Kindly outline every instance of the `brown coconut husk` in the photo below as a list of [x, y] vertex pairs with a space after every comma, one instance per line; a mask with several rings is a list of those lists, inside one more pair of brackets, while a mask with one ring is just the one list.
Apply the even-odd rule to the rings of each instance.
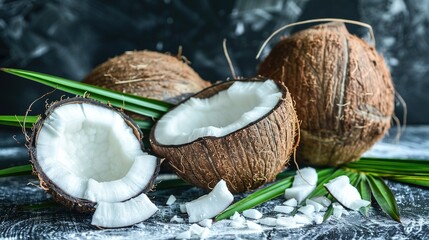
[[[200, 138], [190, 143], [179, 145], [163, 145], [158, 143], [153, 135], [156, 125], [152, 128], [150, 140], [152, 149], [159, 157], [164, 158], [176, 173], [182, 178], [193, 185], [205, 189], [212, 189], [219, 180], [225, 180], [230, 191], [234, 193], [245, 192], [259, 187], [275, 180], [276, 175], [288, 165], [290, 157], [296, 146], [298, 128], [298, 122], [290, 94], [286, 87], [279, 85], [283, 93], [282, 98], [274, 109], [260, 119], [234, 132], [222, 137], [208, 137]], [[196, 94], [192, 98], [208, 98], [223, 90], [229, 88], [235, 81], [232, 80], [215, 85]], [[262, 81], [262, 79], [245, 79], [236, 81]]]
[[211, 85], [211, 83], [203, 80], [187, 63], [182, 60], [182, 56], [173, 56], [156, 52], [144, 50], [145, 51], [128, 51], [121, 55], [108, 60], [95, 68], [82, 82], [126, 93], [164, 101], [176, 104], [191, 95]]
[[[142, 142], [143, 134], [138, 126], [130, 117], [110, 106], [88, 98], [74, 97], [76, 98], [70, 98], [55, 102], [48, 107], [46, 111], [36, 123], [32, 126], [32, 134], [30, 138], [28, 138], [26, 145], [29, 151], [30, 161], [33, 168], [33, 174], [37, 176], [39, 180], [40, 187], [52, 196], [55, 201], [73, 210], [81, 212], [95, 212], [96, 203], [85, 199], [76, 198], [68, 194], [62, 189], [56, 185], [57, 184], [47, 177], [40, 165], [37, 158], [37, 143], [38, 135], [43, 126], [46, 119], [57, 108], [66, 104], [78, 104], [82, 103], [91, 104], [111, 109], [111, 110], [116, 112], [121, 116], [128, 126], [130, 126], [137, 139], [140, 141], [141, 149], [145, 150]], [[142, 191], [143, 194], [152, 189], [161, 164], [160, 159], [157, 159], [157, 167], [151, 179], [146, 187]]]
[[348, 32], [344, 24], [340, 22], [333, 22], [315, 26], [281, 39], [260, 66], [258, 74], [283, 83], [287, 86], [295, 102], [298, 117], [301, 122], [301, 141], [298, 150], [298, 161], [305, 164], [320, 166], [335, 166], [356, 160], [386, 133], [389, 128], [394, 109], [394, 89], [389, 71], [383, 59], [371, 45]]

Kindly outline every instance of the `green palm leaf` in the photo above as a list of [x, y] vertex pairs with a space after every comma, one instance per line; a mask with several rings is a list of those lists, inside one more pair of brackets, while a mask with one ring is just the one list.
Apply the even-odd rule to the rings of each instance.
[[399, 222], [400, 222], [399, 210], [395, 199], [393, 194], [389, 188], [380, 177], [379, 177], [368, 175], [367, 177], [368, 181], [372, 194], [380, 207], [381, 207], [384, 212], [385, 212], [395, 220]]
[[159, 118], [164, 113], [168, 111], [172, 106], [171, 104], [157, 100], [140, 97], [111, 90], [87, 84], [45, 74], [30, 71], [15, 69], [3, 68], [2, 70], [8, 73], [18, 76], [55, 88], [57, 88], [66, 92], [82, 96], [87, 96], [105, 103], [109, 102], [112, 105], [142, 115], [155, 118]]
[[30, 175], [32, 171], [32, 167], [30, 164], [26, 164], [26, 165], [17, 166], [4, 169], [0, 169], [0, 176], [3, 177], [13, 176], [24, 175]]
[[24, 124], [24, 118], [25, 120], [25, 128], [31, 128], [34, 124], [39, 118], [39, 116], [26, 116], [28, 117], [23, 116], [5, 115], [1, 116], [0, 117], [0, 125], [5, 125], [18, 127], [22, 127], [22, 124]]

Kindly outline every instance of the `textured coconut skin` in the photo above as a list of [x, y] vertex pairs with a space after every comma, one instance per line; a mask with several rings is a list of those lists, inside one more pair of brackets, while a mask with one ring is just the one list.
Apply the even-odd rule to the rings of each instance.
[[95, 68], [82, 82], [126, 93], [154, 99], [166, 101], [175, 104], [195, 93], [211, 85], [211, 83], [203, 80], [200, 77], [192, 68], [178, 57], [174, 57], [169, 55], [151, 51], [143, 50], [145, 51], [130, 51], [108, 60]]
[[373, 46], [348, 32], [344, 24], [334, 22], [313, 27], [282, 39], [273, 49], [260, 66], [258, 74], [283, 83], [287, 86], [295, 102], [298, 117], [301, 122], [301, 141], [298, 150], [298, 159], [301, 163], [319, 166], [335, 166], [356, 160], [386, 133], [389, 128], [394, 109], [394, 89], [389, 71], [383, 59], [376, 51]]
[[[112, 110], [120, 114], [128, 126], [130, 126], [140, 143], [142, 151], [143, 149], [142, 139], [143, 135], [137, 124], [130, 118], [128, 116], [112, 107], [94, 100], [78, 97], [74, 97], [56, 102], [50, 106], [42, 116], [34, 125], [32, 129], [32, 134], [27, 143], [30, 159], [33, 169], [33, 174], [38, 176], [40, 185], [42, 189], [51, 194], [54, 200], [73, 210], [76, 210], [80, 212], [94, 212], [96, 203], [85, 199], [76, 198], [64, 192], [64, 190], [60, 188], [50, 179], [46, 176], [37, 159], [37, 143], [38, 135], [43, 126], [45, 120], [56, 108], [66, 104], [77, 104], [84, 103], [104, 107]], [[142, 194], [152, 189], [155, 180], [160, 168], [160, 159], [157, 159], [157, 167], [148, 185], [143, 189]]]
[[[283, 170], [288, 165], [290, 157], [296, 146], [298, 126], [297, 118], [290, 94], [284, 86], [279, 86], [283, 93], [283, 97], [272, 111], [258, 120], [239, 130], [222, 137], [204, 137], [187, 144], [173, 146], [159, 144], [154, 136], [155, 125], [152, 129], [150, 140], [152, 149], [158, 157], [164, 158], [176, 173], [182, 178], [193, 185], [205, 189], [212, 189], [219, 180], [225, 180], [230, 191], [234, 193], [245, 192], [259, 187], [274, 180], [277, 174]], [[232, 85], [236, 81], [229, 81], [215, 85], [196, 94], [193, 98], [207, 98]], [[238, 80], [242, 81], [261, 81], [259, 80]]]

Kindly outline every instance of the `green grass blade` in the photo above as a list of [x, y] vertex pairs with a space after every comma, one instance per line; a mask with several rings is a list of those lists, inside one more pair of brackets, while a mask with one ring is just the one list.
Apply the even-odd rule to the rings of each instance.
[[216, 216], [216, 221], [222, 220], [227, 218], [231, 216], [236, 212], [241, 212], [247, 209], [252, 208], [260, 204], [270, 200], [283, 194], [284, 194], [285, 189], [289, 188], [292, 184], [293, 176], [290, 176], [273, 184], [270, 186], [257, 191], [253, 193], [247, 197], [237, 202], [229, 207], [223, 212]]
[[[365, 200], [372, 202], [371, 201], [371, 190], [368, 184], [367, 179], [365, 175], [361, 173], [359, 178], [359, 184], [357, 188], [360, 193], [362, 199]], [[364, 216], [368, 217], [369, 209], [370, 209], [370, 205], [366, 206], [368, 207], [363, 207], [359, 210]]]
[[[4, 115], [2, 116], [0, 116], [0, 125], [5, 125], [18, 127], [22, 127], [22, 125], [24, 121], [24, 116]], [[38, 120], [39, 116], [27, 116], [25, 119], [25, 127], [27, 128], [31, 128], [36, 121]]]
[[385, 212], [395, 220], [399, 222], [400, 222], [399, 210], [394, 196], [392, 192], [389, 188], [380, 177], [377, 177], [369, 175], [368, 174], [367, 178], [372, 194], [380, 207], [381, 207], [384, 212]]
[[26, 165], [17, 166], [4, 169], [0, 169], [0, 177], [18, 176], [21, 175], [30, 175], [32, 172], [32, 167], [30, 164], [26, 164]]
[[328, 183], [331, 180], [339, 176], [347, 174], [345, 173], [347, 172], [342, 169], [338, 169], [330, 168], [331, 170], [331, 174], [329, 174], [322, 178], [321, 179], [319, 175], [318, 184], [315, 189], [307, 198], [310, 198], [327, 195], [328, 193], [325, 187], [324, 188], [324, 184]]
[[417, 176], [403, 176], [397, 175], [399, 176], [395, 176], [388, 178], [394, 181], [410, 184], [416, 185], [418, 186], [429, 187], [429, 177]]
[[118, 107], [143, 115], [150, 117], [159, 118], [164, 113], [168, 111], [172, 106], [171, 104], [157, 100], [140, 97], [111, 90], [83, 83], [49, 75], [25, 70], [3, 68], [2, 71], [34, 81], [74, 94], [82, 96], [87, 94], [91, 98], [104, 102], [110, 102], [113, 106]]

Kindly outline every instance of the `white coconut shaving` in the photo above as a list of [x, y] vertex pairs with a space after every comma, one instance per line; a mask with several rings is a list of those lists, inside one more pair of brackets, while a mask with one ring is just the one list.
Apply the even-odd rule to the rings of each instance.
[[262, 218], [263, 214], [259, 211], [255, 209], [246, 209], [248, 210], [244, 210], [242, 214], [243, 214], [244, 217], [254, 219], [256, 220]]
[[306, 198], [313, 192], [316, 187], [318, 177], [317, 173], [315, 169], [310, 167], [309, 167], [301, 169], [298, 173], [298, 170], [294, 177], [294, 181], [293, 182], [292, 187], [285, 190], [285, 198], [287, 199], [291, 199], [293, 198], [299, 203], [303, 201]]
[[155, 139], [159, 144], [168, 145], [179, 145], [191, 142], [199, 138], [208, 136], [221, 137], [238, 130], [261, 118], [272, 110], [278, 103], [283, 95], [275, 83], [271, 79], [263, 82], [247, 82], [245, 83], [238, 81], [232, 84], [228, 89], [221, 91], [212, 97], [203, 99], [195, 98], [191, 98], [164, 115], [157, 123], [154, 133]]
[[106, 202], [99, 202], [96, 207], [92, 220], [91, 224], [97, 226], [107, 228], [113, 228], [129, 226], [143, 221], [147, 219], [153, 215], [158, 209], [149, 199], [145, 194], [142, 194], [137, 197], [124, 202], [118, 202], [114, 203]]
[[214, 217], [218, 214], [224, 210], [232, 203], [234, 198], [232, 194], [228, 189], [225, 181], [221, 179], [216, 185], [210, 193], [190, 202], [186, 203], [186, 209], [189, 216], [189, 222], [193, 223], [194, 222], [198, 222], [205, 219]]
[[176, 201], [176, 197], [174, 195], [170, 195], [168, 199], [167, 200], [166, 205], [170, 206], [171, 205]]
[[343, 175], [331, 180], [326, 184], [324, 185], [326, 188], [336, 200], [344, 206], [350, 209], [354, 210], [358, 210], [362, 207], [368, 206], [371, 202], [364, 200], [362, 200], [358, 190], [353, 186], [350, 183], [348, 176]]

